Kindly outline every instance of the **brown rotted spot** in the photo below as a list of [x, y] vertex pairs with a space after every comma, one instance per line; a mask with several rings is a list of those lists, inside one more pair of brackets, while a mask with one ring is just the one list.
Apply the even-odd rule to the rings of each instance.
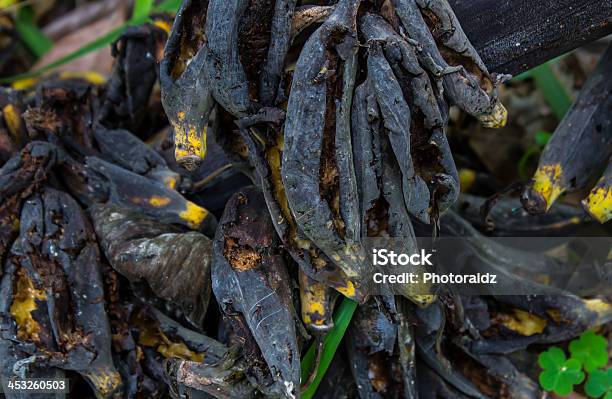
[[37, 107], [30, 108], [24, 112], [23, 117], [27, 126], [29, 131], [34, 131], [44, 133], [58, 133], [61, 125], [61, 121], [57, 115], [53, 110], [47, 110]]
[[488, 397], [494, 397], [502, 399], [513, 397], [508, 393], [508, 387], [505, 383], [495, 376], [491, 375], [486, 368], [468, 356], [461, 356], [461, 350], [449, 350], [447, 354], [449, 360], [455, 369], [459, 371], [462, 375], [476, 386], [478, 390]]
[[418, 108], [415, 104], [414, 94], [410, 91], [407, 90], [405, 96], [409, 103], [412, 113], [410, 131], [410, 144], [412, 149], [416, 149], [427, 145], [431, 135], [431, 133], [425, 126], [425, 117], [421, 109]]
[[259, 75], [263, 69], [262, 67], [267, 58], [268, 50], [271, 34], [271, 28], [274, 6], [273, 0], [251, 0], [240, 21], [238, 32], [238, 49], [240, 61], [244, 68], [249, 82], [249, 93], [251, 100], [257, 101], [258, 97], [258, 89]]
[[430, 30], [432, 35], [436, 41], [444, 42], [447, 41], [452, 33], [443, 29], [442, 23], [438, 17], [435, 13], [428, 9], [420, 9], [424, 20], [428, 26]]
[[483, 72], [472, 59], [461, 54], [443, 45], [439, 45], [440, 52], [448, 64], [452, 66], [463, 66], [469, 74], [477, 78], [479, 86], [488, 93], [492, 92], [494, 88], [493, 82]]
[[445, 44], [450, 38], [454, 31], [450, 31], [443, 29], [440, 19], [431, 11], [426, 9], [422, 11], [423, 17], [433, 36], [440, 52], [445, 61], [451, 66], [463, 66], [469, 74], [474, 76], [478, 79], [480, 87], [488, 93], [491, 93], [494, 88], [493, 83], [474, 62], [472, 59], [461, 54], [446, 46]]
[[[4, 254], [12, 242], [19, 232], [19, 216], [22, 200], [31, 195], [47, 177], [45, 166], [49, 158], [45, 157], [33, 157], [27, 149], [26, 149], [21, 152], [22, 166], [19, 175], [14, 178], [14, 181], [31, 180], [29, 184], [19, 192], [11, 193], [13, 189], [9, 186], [4, 191], [5, 196], [3, 201], [0, 205], [0, 260], [2, 260]], [[33, 179], [29, 178], [33, 175]]]
[[380, 15], [395, 29], [393, 30], [399, 31], [399, 27], [400, 23], [399, 19], [395, 11], [395, 7], [392, 4], [390, 0], [383, 0], [380, 6]]
[[401, 372], [398, 368], [396, 363], [386, 352], [382, 351], [373, 354], [368, 357], [368, 377], [371, 384], [375, 391], [383, 395], [392, 393], [393, 392], [400, 392], [402, 388], [396, 382], [401, 380]]
[[225, 241], [224, 255], [234, 270], [241, 272], [256, 268], [261, 259], [261, 255], [247, 245], [240, 245], [232, 238], [226, 238]]
[[321, 152], [319, 175], [319, 187], [321, 198], [325, 200], [332, 212], [334, 225], [340, 237], [343, 238], [345, 226], [340, 214], [339, 207], [339, 175], [336, 162], [336, 146], [335, 142], [336, 134], [336, 100], [342, 97], [342, 66], [337, 55], [332, 51], [328, 49], [327, 58], [329, 60], [328, 71], [334, 71], [326, 80], [327, 88], [325, 121], [322, 147]]
[[380, 354], [381, 353], [377, 353], [371, 356], [375, 358], [369, 363], [368, 376], [372, 385], [376, 392], [383, 393], [387, 392], [389, 385], [388, 377], [386, 373], [384, 365], [380, 364], [380, 361], [377, 361]]
[[389, 213], [388, 215], [389, 204], [381, 194], [372, 207], [368, 209], [366, 213], [367, 235], [369, 237], [379, 237], [388, 231]]
[[233, 116], [223, 109], [219, 107], [216, 110], [219, 121], [218, 125], [219, 127], [219, 134], [215, 134], [215, 139], [220, 146], [226, 151], [231, 154], [236, 154], [241, 158], [246, 160], [249, 156], [248, 151], [248, 146], [237, 129], [230, 128], [235, 125]]
[[[183, 20], [186, 21], [182, 27], [178, 44], [178, 54], [171, 69], [171, 75], [174, 80], [178, 79], [184, 71], [188, 63], [195, 55], [199, 49], [203, 46], [206, 41], [204, 29], [206, 20], [208, 3], [204, 1], [200, 2], [194, 1], [183, 13]], [[176, 58], [173, 53], [170, 58]]]
[[438, 147], [432, 144], [428, 144], [421, 147], [412, 149], [415, 170], [425, 181], [430, 182], [434, 181], [435, 174], [440, 173], [444, 173], [445, 171], [441, 163], [441, 155]]
[[94, 351], [92, 344], [92, 334], [84, 334], [81, 329], [78, 328], [74, 330], [76, 331], [66, 332], [61, 335], [61, 340], [62, 346], [64, 351], [69, 351], [77, 347], [82, 346], [91, 350]]

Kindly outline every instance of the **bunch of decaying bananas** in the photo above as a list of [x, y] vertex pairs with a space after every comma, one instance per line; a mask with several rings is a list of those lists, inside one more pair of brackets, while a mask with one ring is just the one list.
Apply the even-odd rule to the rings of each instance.
[[[194, 170], [205, 158], [207, 133], [211, 133], [235, 164], [241, 165], [263, 192], [261, 201], [255, 193], [245, 194], [243, 202], [266, 201], [273, 227], [285, 248], [299, 266], [302, 322], [319, 337], [332, 326], [333, 290], [360, 302], [366, 298], [363, 282], [368, 272], [363, 237], [402, 237], [408, 252], [417, 248], [410, 216], [436, 227], [440, 216], [458, 198], [458, 174], [444, 133], [449, 105], [455, 104], [490, 128], [504, 126], [507, 112], [495, 96], [499, 79], [491, 75], [468, 40], [446, 0], [341, 1], [312, 3], [293, 0], [185, 1], [176, 18], [160, 69], [163, 103], [174, 132], [175, 158], [185, 169]], [[238, 280], [245, 270], [262, 275], [255, 282], [280, 274], [265, 271], [275, 263], [264, 261], [274, 240], [251, 242], [246, 234], [225, 235], [223, 220], [217, 233], [217, 253], [222, 252], [228, 261], [213, 270], [213, 289], [225, 312], [240, 312], [261, 347], [268, 347], [263, 336], [272, 334], [285, 350], [262, 353], [268, 365], [279, 373], [273, 377], [290, 397], [297, 387], [296, 369], [274, 357], [283, 354], [295, 360], [296, 345], [293, 331], [285, 335], [262, 327], [258, 317], [286, 320], [291, 315], [280, 305], [278, 313], [267, 311], [256, 317], [243, 308], [249, 296], [268, 298], [266, 285], [236, 293], [231, 284], [245, 288]], [[419, 305], [431, 304], [435, 297], [406, 286], [396, 291]]]
[[[262, 191], [276, 229], [284, 245], [301, 268], [305, 285], [320, 283], [354, 299], [363, 299], [361, 287], [365, 255], [361, 237], [406, 237], [408, 246], [416, 247], [410, 217], [435, 226], [441, 214], [458, 198], [458, 177], [444, 132], [449, 104], [455, 104], [490, 127], [503, 127], [507, 113], [495, 95], [499, 78], [491, 75], [466, 37], [446, 0], [410, 0], [376, 1], [342, 0], [325, 5], [293, 0], [261, 1], [236, 0], [186, 1], [177, 15], [161, 66], [162, 101], [174, 131], [176, 161], [191, 171], [205, 158], [208, 129], [231, 157], [248, 171]], [[431, 302], [431, 296], [401, 292], [421, 305]], [[329, 321], [317, 318], [318, 327], [327, 326]], [[313, 290], [326, 297], [326, 288]]]
[[[612, 319], [611, 303], [591, 295], [604, 292], [606, 280], [579, 295], [466, 296], [441, 291], [432, 305], [433, 297], [401, 287], [397, 295], [370, 295], [360, 283], [368, 271], [362, 259], [366, 237], [403, 238], [406, 252], [415, 250], [413, 220], [439, 225], [441, 235], [477, 238], [452, 254], [474, 260], [478, 267], [519, 278], [532, 268], [548, 280], [566, 280], [574, 266], [543, 256], [494, 244], [453, 211], [444, 212], [457, 195], [456, 173], [443, 133], [446, 112], [445, 95], [489, 124], [504, 117], [494, 97], [494, 85], [469, 47], [449, 9], [440, 2], [336, 2], [332, 5], [255, 0], [248, 2], [186, 2], [175, 23], [161, 70], [162, 96], [175, 129], [179, 162], [194, 167], [204, 155], [204, 130], [212, 130], [206, 163], [193, 175], [177, 168], [164, 135], [167, 125], [154, 92], [157, 56], [166, 37], [165, 18], [128, 30], [115, 45], [116, 67], [106, 86], [83, 77], [50, 76], [19, 90], [0, 89], [0, 377], [82, 378], [72, 396], [225, 398], [300, 397], [300, 386], [310, 382], [300, 374], [300, 356], [332, 326], [332, 309], [338, 292], [361, 302], [343, 340], [348, 350], [339, 350], [318, 389], [316, 398], [359, 397], [503, 397], [540, 398], [542, 394], [525, 364], [535, 364], [530, 345], [564, 341]], [[573, 207], [524, 221], [512, 201], [500, 202], [496, 223], [501, 233], [547, 231], [580, 224]], [[414, 222], [415, 232], [431, 234], [431, 226]], [[484, 199], [463, 197], [463, 202], [478, 204]]]

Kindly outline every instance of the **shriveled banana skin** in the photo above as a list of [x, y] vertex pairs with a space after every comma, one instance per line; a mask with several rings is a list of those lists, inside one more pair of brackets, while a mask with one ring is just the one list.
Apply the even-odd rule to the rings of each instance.
[[[356, 89], [353, 104], [352, 122], [354, 147], [362, 149], [355, 152], [355, 162], [357, 181], [361, 200], [362, 236], [390, 237], [394, 244], [402, 243], [404, 253], [414, 253], [417, 249], [417, 245], [415, 235], [407, 208], [401, 191], [402, 181], [401, 173], [388, 139], [385, 134], [380, 131], [383, 121], [372, 89], [369, 79]], [[425, 305], [431, 302], [434, 296], [422, 295], [422, 286], [416, 293], [410, 285], [399, 287], [394, 287], [396, 294], [401, 294], [420, 305]], [[383, 200], [387, 207], [384, 220], [376, 220], [376, 208], [384, 205], [379, 202]], [[377, 237], [377, 242], [386, 239]]]
[[438, 333], [445, 325], [443, 308], [438, 304], [424, 309], [419, 309], [415, 312], [419, 327], [415, 332], [417, 353], [420, 359], [457, 390], [469, 397], [481, 399], [487, 399], [471, 381], [458, 371], [442, 353], [438, 352], [439, 347], [436, 343], [438, 338]]
[[249, 0], [211, 0], [208, 9], [208, 13], [206, 21], [206, 35], [207, 41], [205, 58], [207, 67], [204, 71], [214, 98], [225, 110], [237, 117], [244, 117], [257, 110], [257, 105], [253, 103], [249, 95], [249, 84], [243, 67], [240, 62], [238, 51], [238, 32], [240, 20], [248, 5]]
[[268, 56], [262, 74], [260, 86], [260, 101], [264, 106], [276, 105], [277, 99], [279, 94], [279, 87], [284, 69], [284, 62], [291, 43], [291, 39], [292, 23], [297, 0], [276, 0], [271, 27], [271, 38], [268, 49]]
[[[48, 368], [57, 367], [78, 372], [87, 380], [98, 398], [113, 398], [120, 393], [122, 382], [121, 377], [113, 365], [111, 351], [111, 331], [104, 303], [95, 299], [104, 298], [100, 256], [92, 227], [76, 201], [67, 194], [50, 188], [30, 196], [22, 208], [20, 234], [12, 246], [0, 284], [1, 297], [0, 304], [0, 327], [2, 342], [12, 342], [7, 346], [2, 346], [0, 353], [19, 357], [25, 354], [39, 356], [38, 364], [45, 364]], [[5, 364], [2, 358], [0, 371], [6, 379], [12, 377], [11, 372], [5, 373], [14, 365]]]
[[144, 217], [137, 212], [127, 210], [120, 207], [96, 204], [89, 209], [101, 247], [112, 267], [132, 282], [146, 281], [156, 295], [178, 307], [184, 314], [186, 319], [196, 328], [201, 328], [210, 298], [210, 266], [212, 259], [212, 244], [206, 236], [196, 232], [182, 232], [151, 218]]
[[[494, 236], [518, 237], [523, 236], [565, 236], [575, 233], [579, 228], [587, 226], [589, 222], [583, 210], [575, 206], [557, 204], [554, 209], [547, 213], [538, 215], [529, 215], [526, 211], [521, 209], [521, 201], [517, 198], [501, 198], [491, 210], [489, 217], [493, 225], [491, 233]], [[486, 203], [486, 198], [468, 194], [462, 193], [453, 209], [473, 225], [481, 230], [487, 228], [486, 221], [483, 221], [480, 209]]]
[[[485, 127], [501, 127], [505, 125], [507, 112], [496, 97], [495, 85], [486, 68], [462, 30], [449, 4], [444, 0], [427, 1], [405, 0], [393, 0], [392, 3], [403, 28], [411, 39], [415, 40], [422, 50], [418, 52], [421, 63], [430, 73], [442, 79], [445, 93], [453, 103], [469, 114], [479, 118]], [[449, 52], [461, 54], [468, 61], [472, 63], [478, 72], [478, 76], [471, 74], [457, 61], [450, 60], [451, 56], [442, 54], [440, 50], [441, 45], [449, 48]], [[424, 15], [436, 20], [436, 32], [442, 34], [437, 39], [433, 36], [424, 19]]]
[[416, 172], [411, 154], [410, 141], [411, 111], [405, 100], [400, 86], [382, 52], [378, 45], [372, 44], [368, 52], [368, 78], [371, 82], [384, 123], [384, 127], [388, 133], [390, 143], [402, 174], [403, 183], [402, 187], [409, 211], [425, 223], [429, 222], [427, 210], [429, 205], [430, 194], [426, 183]]
[[258, 182], [262, 191], [275, 228], [287, 251], [308, 277], [320, 283], [324, 283], [333, 288], [348, 298], [361, 302], [365, 296], [363, 291], [355, 280], [351, 280], [346, 274], [331, 261], [329, 257], [320, 251], [314, 244], [298, 227], [294, 217], [289, 208], [283, 183], [281, 178], [279, 169], [282, 163], [283, 137], [278, 138], [276, 143], [268, 144], [262, 149], [251, 135], [245, 134], [243, 138], [248, 148], [250, 161], [254, 165], [258, 178]]
[[[205, 70], [209, 67], [205, 57], [206, 51], [204, 47], [192, 48], [185, 54], [183, 47], [187, 47], [186, 40], [190, 46], [197, 46], [196, 38], [184, 36], [194, 28], [188, 25], [194, 22], [189, 19], [193, 13], [204, 14], [200, 17], [205, 22], [207, 13], [208, 1], [197, 1], [193, 0], [184, 2], [176, 16], [170, 36], [166, 45], [164, 58], [160, 65], [160, 79], [162, 104], [173, 130], [175, 146], [175, 157], [178, 163], [186, 169], [192, 171], [196, 169], [202, 162], [206, 153], [206, 139], [209, 119], [214, 103], [209, 83], [206, 79]], [[204, 25], [200, 27], [203, 34]]]
[[265, 201], [262, 194], [256, 188], [247, 188], [237, 193], [229, 200], [215, 235], [213, 246], [214, 259], [211, 271], [212, 287], [216, 297], [226, 315], [240, 314], [244, 319], [268, 366], [275, 385], [269, 389], [282, 397], [293, 397], [299, 389], [300, 381], [299, 353], [295, 325], [295, 312], [290, 288], [286, 283], [289, 277], [275, 231], [267, 213], [259, 211], [265, 208]]
[[350, 135], [350, 100], [344, 96], [350, 95], [344, 90], [340, 105], [336, 109], [336, 125], [327, 127], [336, 130], [336, 152], [344, 154], [336, 156], [338, 177], [341, 186], [340, 195], [346, 196], [339, 201], [339, 210], [346, 232], [346, 240], [339, 235], [338, 226], [334, 226], [334, 216], [329, 203], [321, 197], [319, 175], [321, 164], [327, 106], [327, 74], [333, 72], [327, 70], [328, 56], [328, 45], [334, 46], [339, 60], [339, 68], [343, 68], [342, 88], [346, 89], [354, 75], [354, 62], [356, 55], [356, 12], [360, 2], [356, 0], [343, 0], [322, 26], [312, 35], [303, 48], [294, 73], [285, 126], [285, 139], [283, 152], [282, 177], [290, 207], [301, 230], [350, 277], [358, 277], [364, 257], [355, 235], [359, 230], [358, 226], [356, 189], [352, 181], [350, 140], [340, 140]]
[[[86, 182], [70, 182], [70, 189], [83, 201], [89, 203], [101, 202], [113, 204], [140, 212], [166, 223], [180, 224], [195, 230], [208, 231], [214, 229], [216, 222], [214, 216], [205, 209], [188, 200], [175, 190], [168, 188], [161, 183], [149, 179], [95, 157], [87, 157], [84, 173], [86, 177]], [[96, 192], [97, 197], [92, 196], [91, 192]]]
[[[386, 372], [398, 362], [398, 358], [393, 355], [397, 339], [397, 327], [394, 323], [391, 315], [383, 310], [377, 298], [372, 298], [358, 308], [347, 333], [346, 340], [347, 351], [353, 377], [357, 383], [360, 398], [379, 398], [386, 397], [392, 392], [396, 392], [402, 389], [402, 381], [401, 374]], [[393, 297], [387, 299], [395, 306]]]
[[[382, 74], [371, 78], [375, 87], [380, 87], [378, 94], [379, 101], [383, 101], [389, 92], [396, 93], [398, 97], [404, 96], [406, 106], [399, 100], [400, 110], [391, 105], [382, 108], [389, 115], [395, 111], [398, 115], [385, 122], [385, 127], [406, 129], [409, 140], [419, 145], [415, 148], [408, 144], [411, 154], [418, 150], [423, 150], [431, 153], [419, 167], [420, 173], [414, 180], [408, 177], [409, 185], [403, 187], [406, 200], [410, 205], [410, 209], [416, 217], [427, 224], [432, 216], [437, 220], [437, 215], [444, 212], [458, 197], [458, 174], [445, 136], [442, 130], [446, 122], [440, 110], [432, 84], [426, 72], [421, 68], [413, 43], [409, 43], [392, 28], [382, 17], [367, 13], [360, 20], [360, 29], [370, 46], [369, 57], [373, 58], [368, 70], [369, 75]], [[408, 165], [401, 170], [411, 173], [410, 162], [416, 162], [414, 158], [408, 159], [404, 153], [403, 142], [397, 157], [401, 164]], [[437, 187], [443, 187], [444, 194], [431, 198], [436, 193]], [[383, 50], [384, 61], [376, 49], [380, 43]], [[415, 118], [423, 121], [422, 129], [418, 123], [413, 123]], [[420, 180], [428, 185], [426, 194]], [[400, 120], [399, 126], [392, 123], [392, 119]], [[391, 104], [399, 102], [396, 98]], [[429, 207], [433, 203], [436, 209]], [[409, 112], [404, 111], [407, 105]], [[392, 72], [387, 71], [389, 65]], [[401, 92], [396, 89], [401, 86]]]

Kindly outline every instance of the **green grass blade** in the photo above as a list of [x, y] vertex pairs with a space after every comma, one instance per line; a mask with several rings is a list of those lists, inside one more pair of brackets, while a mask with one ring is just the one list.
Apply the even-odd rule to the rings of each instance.
[[568, 93], [567, 90], [551, 68], [549, 63], [545, 63], [531, 70], [531, 74], [536, 84], [540, 90], [555, 116], [560, 120], [564, 117], [566, 113], [572, 104], [572, 99]]
[[512, 81], [518, 82], [529, 78], [533, 78], [538, 88], [542, 93], [546, 101], [557, 118], [561, 120], [572, 104], [572, 98], [563, 84], [556, 75], [551, 66], [559, 62], [559, 61], [568, 54], [564, 54], [547, 62], [513, 77]]
[[123, 24], [110, 32], [87, 44], [74, 52], [67, 55], [49, 64], [34, 71], [5, 78], [0, 79], [0, 83], [11, 83], [18, 80], [32, 78], [36, 77], [44, 73], [94, 51], [109, 45], [119, 38], [122, 33], [124, 32], [128, 25], [129, 24]]
[[540, 153], [546, 145], [550, 139], [552, 135], [552, 133], [545, 131], [537, 131], [534, 138], [535, 143], [526, 149], [526, 150], [519, 161], [517, 165], [519, 176], [522, 180], [527, 178], [527, 164], [530, 158], [535, 155]]
[[[177, 11], [181, 4], [181, 0], [165, 0], [154, 8], [152, 0], [146, 0], [138, 3], [151, 3], [150, 7], [144, 4], [138, 5], [138, 11], [136, 11], [136, 5], [133, 17], [129, 21], [89, 43], [74, 52], [67, 55], [37, 70], [5, 78], [0, 79], [0, 84], [12, 83], [19, 80], [38, 77], [42, 74], [99, 49], [108, 46], [118, 39], [128, 26], [135, 25], [139, 25], [148, 21], [150, 12], [160, 13], [163, 12], [173, 12]], [[147, 13], [143, 14], [145, 9], [149, 9]]]
[[516, 82], [525, 80], [531, 78], [532, 78], [532, 70], [528, 70], [512, 78], [512, 81]]
[[37, 58], [39, 58], [49, 51], [52, 47], [53, 43], [35, 24], [32, 10], [28, 7], [24, 7], [19, 10], [15, 22], [15, 26], [22, 40]]
[[[334, 326], [325, 337], [322, 352], [320, 363], [315, 377], [313, 381], [301, 395], [301, 399], [311, 399], [315, 393], [332, 360], [349, 324], [352, 317], [357, 307], [357, 302], [344, 298], [338, 309], [334, 315]], [[309, 349], [301, 362], [301, 375], [302, 381], [306, 381], [314, 365], [317, 344], [315, 343]]]
[[135, 0], [132, 15], [132, 19], [136, 20], [141, 19], [149, 15], [153, 7], [153, 0]]
[[544, 148], [552, 136], [552, 132], [542, 131], [538, 131], [535, 136], [535, 141], [537, 145], [541, 148]]
[[[562, 56], [525, 72], [513, 78], [514, 81], [520, 81], [531, 77], [547, 103], [558, 120], [562, 120], [572, 104], [572, 99], [566, 88], [557, 76], [551, 66], [560, 60]], [[535, 138], [535, 144], [529, 147], [522, 156], [517, 165], [519, 176], [526, 179], [526, 169], [527, 163], [532, 156], [540, 152], [542, 148], [546, 145], [552, 134], [548, 132], [541, 131], [536, 133]]]
[[155, 7], [154, 6], [153, 12], [159, 13], [166, 12], [177, 12], [181, 5], [182, 1], [183, 0], [165, 0], [160, 3], [160, 4]]

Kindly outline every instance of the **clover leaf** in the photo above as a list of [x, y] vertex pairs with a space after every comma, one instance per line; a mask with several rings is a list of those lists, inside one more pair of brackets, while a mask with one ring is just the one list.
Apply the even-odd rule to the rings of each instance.
[[593, 331], [586, 331], [577, 339], [572, 341], [569, 346], [569, 350], [571, 354], [571, 358], [579, 360], [586, 371], [591, 372], [606, 365], [608, 361], [607, 340], [603, 337], [594, 333]]
[[585, 385], [585, 391], [589, 397], [594, 398], [599, 398], [605, 394], [602, 399], [612, 399], [612, 368], [605, 371], [601, 370], [596, 370], [589, 374], [588, 382]]
[[573, 390], [573, 386], [582, 382], [586, 375], [581, 371], [581, 362], [575, 359], [566, 359], [565, 353], [559, 347], [551, 347], [546, 351], [539, 354], [538, 362], [543, 371], [539, 376], [539, 382], [543, 389], [547, 391], [554, 391], [557, 395], [566, 396], [570, 394]]

